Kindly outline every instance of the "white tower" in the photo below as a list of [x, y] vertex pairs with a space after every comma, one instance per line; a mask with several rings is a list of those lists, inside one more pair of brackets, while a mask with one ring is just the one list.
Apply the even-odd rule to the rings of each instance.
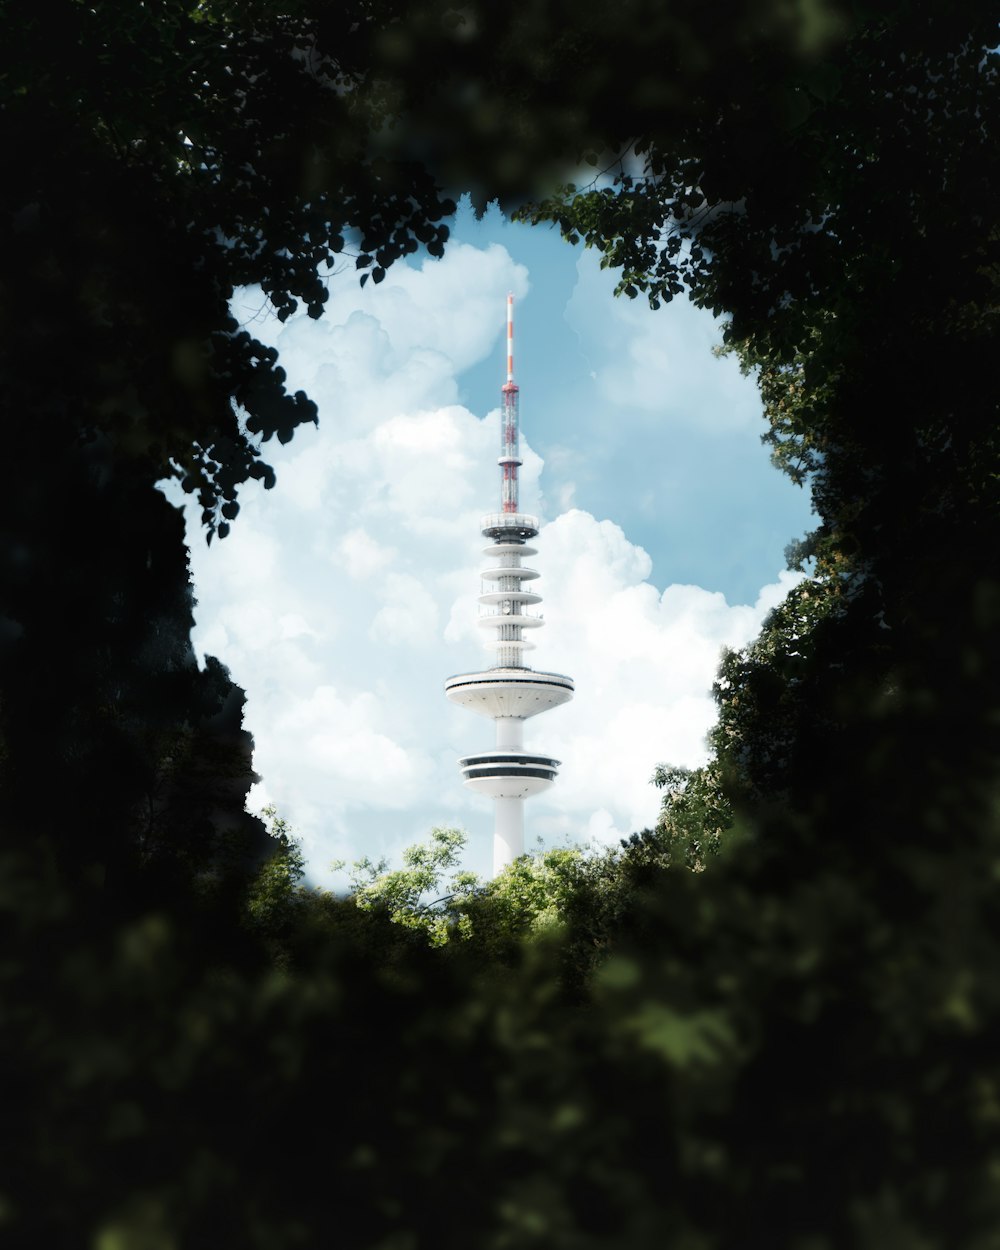
[[555, 778], [560, 761], [524, 750], [524, 721], [573, 698], [574, 680], [561, 674], [533, 671], [524, 663], [524, 653], [535, 645], [524, 636], [543, 624], [541, 616], [527, 610], [541, 602], [541, 596], [525, 587], [540, 575], [522, 564], [522, 558], [538, 554], [526, 543], [538, 535], [538, 519], [518, 511], [519, 428], [518, 389], [513, 380], [513, 296], [507, 295], [507, 380], [502, 389], [501, 426], [501, 511], [481, 518], [482, 535], [492, 541], [483, 553], [497, 563], [482, 572], [479, 624], [494, 634], [486, 644], [496, 652], [496, 665], [484, 671], [454, 675], [444, 683], [449, 700], [495, 720], [496, 748], [460, 759], [466, 786], [495, 799], [494, 875], [524, 852], [523, 800], [548, 788]]

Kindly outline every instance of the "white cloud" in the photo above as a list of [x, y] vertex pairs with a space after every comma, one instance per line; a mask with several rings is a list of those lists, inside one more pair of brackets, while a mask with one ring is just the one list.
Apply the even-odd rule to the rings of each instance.
[[423, 649], [433, 646], [437, 641], [438, 606], [432, 594], [417, 578], [409, 574], [391, 573], [386, 578], [381, 593], [383, 603], [373, 620], [368, 634], [373, 641], [416, 649]]
[[[379, 288], [335, 281], [326, 318], [253, 327], [278, 347], [292, 387], [305, 389], [320, 405], [320, 429], [300, 431], [290, 448], [273, 451], [279, 481], [273, 492], [248, 491], [230, 538], [209, 548], [194, 542], [193, 561], [198, 600], [196, 644], [224, 660], [248, 693], [247, 725], [256, 739], [257, 802], [272, 800], [301, 835], [319, 880], [329, 858], [392, 853], [436, 823], [463, 823], [474, 833], [469, 866], [487, 871], [492, 820], [489, 802], [462, 789], [456, 758], [491, 743], [492, 725], [446, 702], [443, 679], [490, 663], [474, 620], [483, 558], [477, 518], [495, 505], [497, 411], [481, 419], [456, 402], [458, 372], [495, 350], [500, 375], [505, 293], [527, 291], [527, 273], [500, 248], [457, 245], [442, 261], [395, 267]], [[531, 662], [575, 677], [576, 699], [527, 725], [526, 741], [563, 759], [561, 780], [527, 808], [528, 833], [611, 840], [654, 821], [660, 795], [648, 783], [657, 760], [695, 766], [705, 758], [704, 738], [715, 713], [708, 693], [722, 646], [745, 642], [792, 580], [786, 573], [752, 605], [735, 606], [696, 586], [653, 587], [650, 557], [614, 523], [571, 508], [571, 486], [539, 536], [537, 558], [546, 624]], [[542, 460], [524, 443], [522, 507], [544, 511]]]
[[384, 546], [371, 537], [364, 529], [355, 528], [348, 531], [331, 554], [331, 558], [334, 562], [343, 566], [351, 577], [360, 580], [372, 577], [386, 569], [399, 555], [394, 548]]
[[721, 594], [693, 586], [670, 585], [662, 593], [646, 580], [651, 565], [647, 553], [628, 541], [618, 525], [572, 510], [541, 530], [537, 563], [545, 572], [543, 587], [547, 622], [535, 667], [550, 667], [575, 677], [577, 692], [572, 704], [529, 724], [527, 739], [564, 760], [558, 790], [550, 791], [535, 803], [577, 812], [582, 824], [597, 807], [611, 812], [616, 836], [654, 822], [659, 798], [648, 782], [654, 766], [660, 760], [693, 768], [707, 759], [705, 737], [716, 716], [710, 690], [723, 646], [739, 646], [754, 636], [765, 613], [785, 595], [798, 578], [786, 572], [761, 592], [756, 604], [731, 606]]

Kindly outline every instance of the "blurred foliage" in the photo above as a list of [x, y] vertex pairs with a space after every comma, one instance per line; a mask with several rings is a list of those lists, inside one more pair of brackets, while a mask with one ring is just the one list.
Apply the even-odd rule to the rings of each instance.
[[[50, 442], [106, 440], [116, 468], [154, 478], [172, 476], [198, 497], [208, 533], [225, 534], [238, 511], [238, 488], [250, 478], [273, 486], [274, 472], [259, 456], [262, 441], [288, 442], [299, 423], [316, 420], [315, 404], [301, 392], [289, 394], [277, 356], [232, 317], [228, 303], [236, 286], [258, 284], [281, 321], [301, 305], [315, 318], [323, 311], [329, 266], [381, 280], [392, 261], [423, 246], [440, 256], [448, 231], [440, 220], [453, 210], [420, 164], [373, 154], [367, 138], [386, 124], [386, 105], [377, 92], [356, 90], [368, 75], [372, 32], [395, 19], [392, 5], [302, 3], [237, 5], [168, 0], [133, 7], [71, 0], [12, 0], [3, 8], [7, 43], [19, 53], [4, 60], [0, 122], [9, 164], [0, 194], [0, 209], [12, 246], [1, 280], [6, 403], [44, 423]], [[58, 385], [50, 369], [59, 360]]]
[[[908, 0], [882, 5], [743, 0], [726, 11], [692, 3], [472, 5], [155, 3], [136, 6], [8, 3], [0, 122], [8, 161], [0, 202], [11, 243], [3, 270], [5, 450], [0, 651], [0, 1097], [3, 1101], [0, 1226], [10, 1247], [348, 1246], [371, 1250], [473, 1245], [484, 1250], [748, 1250], [993, 1250], [1000, 1242], [1000, 997], [997, 426], [996, 15], [989, 5]], [[456, 841], [432, 842], [388, 888], [375, 864], [357, 882], [370, 907], [303, 888], [294, 840], [272, 815], [272, 836], [242, 810], [252, 775], [239, 693], [216, 662], [199, 669], [190, 646], [192, 605], [180, 518], [153, 488], [169, 472], [199, 494], [207, 530], [224, 534], [247, 478], [273, 479], [256, 445], [316, 415], [306, 396], [288, 396], [278, 361], [229, 319], [232, 286], [260, 281], [280, 316], [298, 302], [319, 313], [331, 254], [375, 280], [420, 242], [439, 254], [449, 205], [436, 183], [494, 194], [600, 250], [629, 295], [691, 297], [729, 318], [728, 341], [760, 385], [776, 460], [814, 492], [818, 527], [791, 554], [808, 573], [750, 646], [723, 658], [711, 763], [691, 775], [665, 769], [658, 827], [601, 856], [550, 851], [429, 910], [466, 938], [434, 947], [424, 926], [395, 922], [450, 872]]]

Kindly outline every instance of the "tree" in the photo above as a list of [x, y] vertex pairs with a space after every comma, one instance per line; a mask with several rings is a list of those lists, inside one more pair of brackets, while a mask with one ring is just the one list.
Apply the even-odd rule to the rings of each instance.
[[[463, 831], [452, 828], [433, 828], [428, 842], [407, 847], [403, 854], [403, 867], [390, 871], [385, 859], [376, 863], [365, 857], [353, 864], [350, 875], [353, 901], [362, 911], [375, 911], [386, 915], [392, 923], [423, 932], [434, 947], [446, 944], [454, 929], [463, 937], [467, 930], [465, 918], [460, 912], [460, 900], [479, 883], [475, 875], [466, 871], [455, 872], [447, 886], [442, 883], [445, 872], [456, 867], [468, 837]], [[339, 869], [345, 865], [338, 860], [332, 867]]]
[[[238, 491], [247, 480], [275, 481], [260, 448], [273, 437], [286, 443], [299, 423], [317, 419], [307, 396], [288, 393], [277, 358], [234, 321], [227, 304], [237, 284], [260, 282], [280, 318], [303, 302], [314, 317], [322, 310], [330, 264], [380, 280], [392, 259], [423, 246], [440, 255], [449, 206], [417, 163], [378, 157], [367, 140], [388, 116], [377, 91], [362, 92], [371, 38], [395, 17], [391, 7], [231, 5], [160, 0], [124, 16], [117, 5], [43, 2], [7, 5], [5, 29], [19, 56], [6, 67], [0, 126], [10, 165], [0, 193], [0, 215], [13, 242], [0, 284], [8, 482], [0, 509], [0, 571], [5, 589], [0, 665], [3, 804], [11, 828], [33, 829], [77, 852], [79, 824], [119, 845], [149, 842], [149, 794], [167, 782], [178, 795], [177, 765], [200, 714], [194, 660], [182, 527], [155, 489], [157, 480], [173, 476], [198, 497], [208, 537], [225, 535], [238, 511]], [[238, 824], [243, 794], [233, 797]]]
[[[102, 435], [133, 473], [175, 476], [199, 495], [209, 532], [233, 520], [238, 486], [250, 477], [272, 482], [255, 441], [288, 441], [297, 423], [315, 419], [315, 406], [302, 394], [288, 396], [276, 357], [233, 321], [227, 303], [236, 285], [260, 282], [282, 320], [302, 302], [317, 317], [327, 296], [324, 274], [344, 254], [379, 282], [388, 263], [423, 244], [439, 255], [448, 230], [436, 224], [451, 210], [416, 163], [379, 160], [365, 147], [370, 134], [387, 120], [384, 102], [358, 90], [367, 72], [366, 51], [380, 23], [392, 23], [393, 10], [303, 4], [232, 6], [165, 0], [126, 18], [112, 5], [16, 4], [8, 7], [8, 25], [23, 53], [7, 70], [7, 100], [3, 121], [16, 176], [6, 181], [1, 207], [19, 246], [4, 279], [12, 408], [17, 397], [55, 432], [67, 427], [88, 442]], [[58, 358], [64, 379], [58, 387], [45, 365]]]
[[[559, 847], [520, 856], [490, 880], [483, 881], [474, 873], [459, 870], [445, 884], [444, 873], [457, 865], [468, 836], [458, 829], [434, 828], [427, 842], [408, 847], [403, 853], [403, 867], [391, 870], [386, 859], [374, 863], [368, 856], [351, 865], [349, 898], [363, 911], [387, 918], [390, 922], [424, 934], [431, 945], [440, 948], [452, 941], [468, 942], [485, 960], [497, 963], [516, 962], [524, 942], [560, 928], [563, 910], [574, 890], [585, 856], [583, 847]], [[344, 868], [339, 860], [332, 867]]]
[[730, 803], [724, 791], [717, 762], [695, 770], [659, 765], [654, 772], [653, 783], [665, 791], [655, 831], [656, 838], [671, 858], [681, 854], [686, 866], [695, 871], [703, 870], [709, 857], [718, 853], [724, 836], [732, 821]]
[[276, 966], [286, 967], [288, 963], [288, 940], [297, 923], [298, 913], [307, 898], [302, 884], [305, 874], [305, 859], [302, 849], [285, 820], [280, 817], [273, 804], [263, 808], [261, 815], [269, 821], [268, 831], [275, 844], [273, 852], [257, 873], [248, 892], [247, 909], [251, 927], [265, 935]]
[[[4, 966], [4, 1196], [1, 1205], [11, 1244], [128, 1243], [217, 1236], [237, 1158], [235, 1079], [253, 1089], [264, 1121], [288, 1104], [269, 1087], [269, 1045], [289, 1032], [258, 1024], [269, 1013], [304, 1009], [299, 992], [274, 990], [271, 937], [246, 915], [263, 887], [254, 878], [273, 848], [262, 825], [243, 810], [253, 776], [240, 692], [215, 660], [199, 670], [190, 641], [192, 606], [182, 519], [155, 488], [168, 475], [198, 496], [207, 533], [225, 537], [245, 481], [274, 482], [260, 445], [316, 417], [307, 396], [289, 393], [277, 359], [233, 320], [227, 303], [236, 284], [261, 281], [282, 317], [300, 301], [319, 314], [329, 264], [380, 280], [392, 258], [422, 246], [439, 255], [448, 205], [416, 163], [380, 158], [365, 145], [386, 118], [385, 104], [356, 90], [367, 74], [365, 47], [393, 7], [192, 3], [164, 0], [135, 7], [17, 0], [4, 9], [7, 56], [0, 124], [7, 159], [0, 209], [10, 246], [0, 283], [6, 484], [0, 504], [0, 913], [14, 957]], [[274, 1247], [295, 1222], [286, 1205], [272, 1201]], [[237, 1223], [250, 1240], [259, 1226], [251, 1195]], [[247, 1139], [247, 1176], [261, 1144]]]

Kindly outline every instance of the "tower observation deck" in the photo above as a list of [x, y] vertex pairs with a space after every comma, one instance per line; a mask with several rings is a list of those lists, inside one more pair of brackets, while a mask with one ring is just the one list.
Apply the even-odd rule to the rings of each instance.
[[559, 761], [524, 749], [524, 721], [573, 698], [574, 680], [561, 674], [531, 670], [525, 662], [525, 652], [535, 648], [531, 636], [544, 622], [535, 610], [542, 597], [531, 587], [540, 574], [521, 562], [538, 554], [529, 542], [538, 536], [538, 518], [519, 512], [518, 472], [522, 464], [519, 453], [519, 390], [513, 379], [513, 296], [507, 295], [507, 379], [502, 389], [500, 454], [497, 461], [501, 471], [500, 512], [485, 515], [480, 522], [482, 536], [491, 541], [482, 552], [492, 563], [481, 571], [479, 624], [488, 634], [486, 646], [495, 652], [495, 664], [486, 670], [454, 675], [445, 682], [446, 696], [453, 702], [495, 721], [496, 743], [494, 749], [461, 758], [459, 762], [466, 786], [495, 800], [494, 874], [524, 852], [523, 800], [548, 788], [556, 777]]

